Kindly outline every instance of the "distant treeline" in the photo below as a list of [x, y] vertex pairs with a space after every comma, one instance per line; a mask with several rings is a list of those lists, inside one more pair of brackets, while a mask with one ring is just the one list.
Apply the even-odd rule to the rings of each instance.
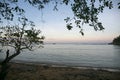
[[115, 45], [120, 45], [120, 34], [119, 36], [113, 39], [112, 43], [109, 43]]

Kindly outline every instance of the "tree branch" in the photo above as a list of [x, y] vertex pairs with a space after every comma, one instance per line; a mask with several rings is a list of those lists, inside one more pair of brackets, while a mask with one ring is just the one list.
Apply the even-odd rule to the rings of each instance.
[[20, 50], [18, 50], [18, 51], [10, 56], [7, 57], [5, 61], [8, 62], [15, 57], [20, 54]]

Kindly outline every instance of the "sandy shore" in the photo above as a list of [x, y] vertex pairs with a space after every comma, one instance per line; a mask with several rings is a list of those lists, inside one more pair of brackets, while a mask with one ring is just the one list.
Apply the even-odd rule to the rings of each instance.
[[120, 80], [120, 72], [114, 72], [98, 69], [97, 70], [91, 69], [82, 68], [78, 69], [79, 68], [62, 67], [46, 65], [35, 64], [31, 64], [17, 63], [10, 63], [11, 67], [7, 76], [6, 80]]

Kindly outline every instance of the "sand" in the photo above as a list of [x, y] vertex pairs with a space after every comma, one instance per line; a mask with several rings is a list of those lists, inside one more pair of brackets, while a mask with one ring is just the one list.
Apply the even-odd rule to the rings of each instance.
[[6, 80], [120, 80], [120, 72], [115, 72], [109, 71], [98, 69], [96, 70], [92, 69], [80, 68], [82, 69], [67, 67], [61, 67], [55, 66], [57, 67], [53, 66], [55, 67], [49, 65], [33, 64], [17, 63], [10, 63], [11, 67], [8, 74], [6, 78]]

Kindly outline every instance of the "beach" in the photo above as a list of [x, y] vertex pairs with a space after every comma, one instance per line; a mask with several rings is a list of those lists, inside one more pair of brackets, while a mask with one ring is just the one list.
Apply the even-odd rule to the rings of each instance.
[[10, 64], [11, 66], [9, 70], [8, 75], [7, 74], [6, 80], [120, 80], [120, 72], [118, 71], [110, 71], [99, 69], [94, 69], [90, 68], [92, 69], [86, 68], [76, 68], [70, 67], [60, 66], [56, 66], [44, 64], [37, 64], [39, 63], [35, 64], [23, 63], [19, 63], [11, 62]]

